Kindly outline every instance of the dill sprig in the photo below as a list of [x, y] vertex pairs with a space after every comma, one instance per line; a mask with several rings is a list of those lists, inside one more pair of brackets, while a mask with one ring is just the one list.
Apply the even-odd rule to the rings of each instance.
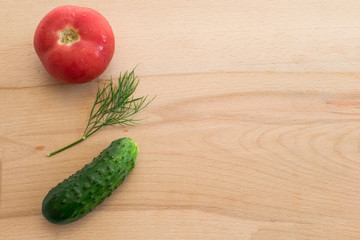
[[91, 110], [87, 125], [84, 130], [82, 138], [54, 152], [47, 154], [48, 157], [52, 156], [69, 148], [83, 141], [106, 125], [113, 125], [130, 126], [135, 124], [141, 119], [133, 119], [132, 117], [150, 104], [154, 98], [149, 100], [148, 101], [148, 96], [134, 98], [133, 95], [139, 83], [138, 77], [135, 74], [133, 69], [130, 73], [126, 72], [118, 77], [118, 85], [113, 84], [112, 80], [107, 85], [106, 81], [101, 89], [99, 82], [98, 85], [98, 90], [96, 96], [95, 101]]

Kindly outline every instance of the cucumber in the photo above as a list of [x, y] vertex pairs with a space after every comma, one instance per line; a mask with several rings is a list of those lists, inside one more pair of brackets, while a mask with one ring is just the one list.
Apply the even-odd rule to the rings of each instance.
[[42, 215], [50, 222], [56, 224], [65, 224], [73, 222], [81, 218], [93, 210], [108, 197], [112, 194], [115, 189], [121, 184], [134, 167], [138, 153], [138, 148], [136, 143], [129, 138], [122, 138], [112, 142], [107, 148], [102, 151], [98, 157], [94, 158], [92, 162], [86, 165], [80, 170], [66, 179], [50, 190], [44, 199], [42, 205]]

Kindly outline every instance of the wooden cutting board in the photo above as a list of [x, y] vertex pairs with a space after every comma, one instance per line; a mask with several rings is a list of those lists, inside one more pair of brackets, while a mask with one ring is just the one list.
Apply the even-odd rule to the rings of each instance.
[[[81, 1], [65, 1], [60, 4], [72, 4], [94, 8], [105, 16], [113, 27], [116, 39], [115, 57], [99, 81], [117, 77], [119, 73], [135, 67], [141, 81], [135, 95], [156, 96], [156, 100], [136, 117], [145, 119], [139, 125], [131, 127], [106, 127], [82, 143], [49, 159], [46, 154], [79, 139], [85, 126], [97, 87], [96, 81], [81, 85], [64, 85], [50, 78], [33, 50], [32, 39], [37, 24], [46, 13], [59, 5], [59, 1], [15, 1], [5, 0], [0, 2], [0, 15], [2, 26], [0, 38], [0, 104], [1, 114], [0, 139], [0, 240], [15, 239], [174, 239], [309, 240], [352, 240], [360, 237], [360, 2], [355, 0], [277, 0], [167, 1], [163, 0]], [[113, 140], [126, 135], [138, 143], [140, 152], [135, 169], [120, 188], [92, 213], [72, 224], [59, 226], [48, 223], [41, 215], [41, 203], [48, 190], [90, 161]]]

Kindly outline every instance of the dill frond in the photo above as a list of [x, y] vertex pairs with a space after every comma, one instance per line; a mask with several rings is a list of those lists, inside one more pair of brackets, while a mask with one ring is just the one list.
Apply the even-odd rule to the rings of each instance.
[[126, 72], [120, 75], [116, 86], [111, 79], [109, 83], [105, 82], [102, 88], [98, 82], [98, 89], [93, 106], [91, 110], [87, 124], [84, 130], [82, 138], [69, 145], [46, 155], [48, 156], [52, 156], [69, 148], [81, 142], [105, 126], [110, 125], [130, 126], [135, 124], [141, 119], [134, 119], [133, 116], [148, 106], [155, 98], [148, 100], [148, 96], [134, 98], [133, 95], [139, 83], [138, 77], [135, 74], [133, 69], [131, 72]]

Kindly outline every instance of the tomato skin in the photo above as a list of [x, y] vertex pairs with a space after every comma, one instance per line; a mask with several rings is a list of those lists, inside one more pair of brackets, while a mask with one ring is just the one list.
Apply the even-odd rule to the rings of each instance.
[[[61, 82], [73, 84], [79, 84], [88, 82], [96, 78], [106, 70], [113, 56], [115, 48], [115, 38], [111, 27], [107, 20], [98, 12], [90, 8], [67, 5], [56, 7], [51, 11], [40, 21], [35, 32], [34, 39], [34, 47], [36, 52], [45, 68], [50, 75]], [[61, 33], [69, 29], [78, 37], [76, 41], [67, 43], [61, 42]]]

